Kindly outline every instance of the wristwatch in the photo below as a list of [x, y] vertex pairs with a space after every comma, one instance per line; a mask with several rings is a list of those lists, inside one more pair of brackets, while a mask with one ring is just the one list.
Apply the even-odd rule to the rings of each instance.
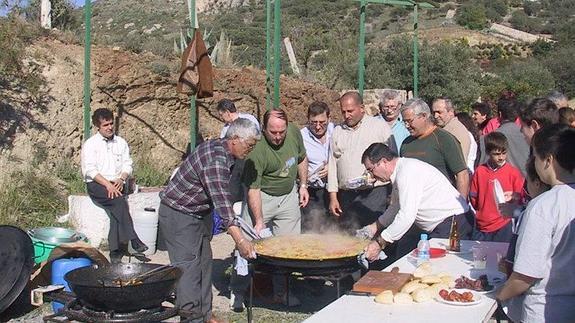
[[302, 184], [301, 183], [299, 187], [302, 188], [306, 188], [309, 186], [307, 184], [303, 183]]

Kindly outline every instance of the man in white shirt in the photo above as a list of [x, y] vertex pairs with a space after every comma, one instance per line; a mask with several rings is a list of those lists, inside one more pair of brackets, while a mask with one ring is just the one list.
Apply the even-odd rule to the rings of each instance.
[[96, 110], [92, 116], [92, 123], [99, 131], [87, 140], [82, 147], [81, 156], [82, 173], [87, 186], [87, 191], [90, 197], [95, 204], [105, 209], [110, 219], [110, 227], [108, 237], [110, 253], [110, 260], [114, 263], [119, 263], [125, 252], [126, 242], [131, 242], [133, 249], [141, 254], [149, 248], [139, 239], [134, 229], [127, 201], [123, 194], [125, 181], [132, 172], [132, 160], [129, 155], [129, 147], [124, 139], [114, 134], [114, 123], [113, 114], [109, 109], [101, 108]]
[[243, 113], [238, 112], [232, 100], [226, 99], [222, 99], [218, 104], [216, 109], [217, 109], [218, 114], [225, 124], [220, 133], [220, 138], [225, 138], [226, 133], [231, 123], [237, 119], [240, 118], [246, 119], [252, 121], [256, 126], [259, 131], [260, 127], [258, 120], [251, 114]]
[[416, 159], [408, 158], [399, 158], [397, 154], [384, 144], [374, 143], [367, 148], [363, 154], [361, 159], [367, 170], [377, 179], [383, 181], [391, 181], [393, 188], [391, 202], [385, 213], [380, 216], [378, 220], [369, 226], [370, 234], [374, 236], [373, 240], [366, 248], [366, 258], [371, 261], [377, 260], [381, 250], [399, 240], [406, 234], [413, 224], [429, 234], [430, 238], [448, 238], [453, 217], [455, 217], [459, 234], [464, 237], [468, 236], [471, 232], [473, 227], [469, 222], [471, 215], [467, 201], [435, 167]]
[[310, 196], [308, 204], [302, 208], [302, 232], [330, 230], [330, 218], [328, 213], [329, 201], [328, 193], [326, 189], [328, 170], [329, 145], [334, 127], [334, 125], [330, 120], [330, 112], [329, 107], [325, 102], [315, 101], [308, 107], [308, 125], [300, 130], [308, 159], [308, 179], [307, 188]]
[[330, 213], [337, 217], [340, 229], [351, 232], [375, 221], [381, 213], [385, 211], [387, 204], [389, 185], [380, 181], [372, 181], [366, 176], [365, 169], [359, 157], [370, 144], [377, 142], [387, 143], [395, 148], [395, 143], [390, 126], [384, 120], [370, 116], [366, 114], [361, 96], [356, 92], [350, 91], [341, 96], [339, 100], [342, 115], [344, 119], [343, 123], [335, 127], [330, 145], [330, 152], [328, 166], [328, 182], [327, 187], [330, 198]]

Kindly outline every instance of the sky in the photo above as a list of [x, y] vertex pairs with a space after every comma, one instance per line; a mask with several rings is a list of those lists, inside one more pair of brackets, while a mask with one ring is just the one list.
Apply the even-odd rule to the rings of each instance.
[[[86, 0], [68, 0], [76, 7], [83, 7], [85, 3]], [[5, 12], [4, 8], [0, 8], [0, 16], [5, 16], [6, 14], [6, 10]], [[26, 3], [26, 1], [21, 1], [21, 3]], [[92, 0], [92, 4], [93, 3], [97, 0]]]

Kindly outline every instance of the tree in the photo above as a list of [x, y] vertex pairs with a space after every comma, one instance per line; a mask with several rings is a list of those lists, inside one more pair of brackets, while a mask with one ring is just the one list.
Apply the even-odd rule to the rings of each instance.
[[[74, 5], [68, 0], [51, 0], [51, 19], [53, 27], [65, 30], [66, 29], [70, 29], [78, 27], [80, 24], [77, 18], [74, 14]], [[40, 10], [41, 0], [30, 0], [28, 6], [24, 9], [26, 16], [29, 21], [40, 22]]]
[[568, 96], [571, 97], [575, 97], [575, 64], [573, 64], [573, 57], [575, 57], [575, 46], [573, 43], [569, 46], [560, 47], [553, 51], [550, 51], [547, 55], [543, 57], [542, 61], [544, 65], [553, 75], [556, 81], [556, 88], [560, 90]]
[[[423, 42], [420, 47], [419, 95], [428, 101], [436, 97], [444, 95], [449, 95], [459, 107], [466, 108], [479, 97], [481, 91], [479, 81], [481, 77], [479, 66], [472, 61], [472, 53], [468, 46], [461, 43], [448, 43], [430, 44]], [[409, 91], [413, 90], [413, 55], [412, 51], [413, 43], [410, 37], [396, 37], [390, 41], [390, 45], [383, 49], [371, 50], [366, 60], [366, 84], [371, 88], [393, 88], [404, 89]]]
[[455, 18], [457, 23], [470, 29], [479, 30], [484, 28], [488, 25], [485, 7], [480, 4], [472, 2], [467, 2], [460, 7], [457, 11]]

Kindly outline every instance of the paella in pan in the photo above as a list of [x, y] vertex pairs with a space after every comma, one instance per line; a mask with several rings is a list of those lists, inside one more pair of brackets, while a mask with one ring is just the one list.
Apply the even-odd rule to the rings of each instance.
[[361, 253], [370, 241], [364, 240], [349, 236], [334, 234], [302, 234], [296, 235], [276, 236], [261, 240], [255, 242], [255, 248], [258, 255], [279, 258], [299, 260], [327, 260], [354, 257]]

